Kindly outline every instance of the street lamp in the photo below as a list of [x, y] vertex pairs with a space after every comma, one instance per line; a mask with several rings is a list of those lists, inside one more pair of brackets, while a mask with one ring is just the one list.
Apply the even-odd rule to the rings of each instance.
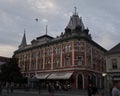
[[105, 96], [109, 96], [110, 94], [110, 83], [111, 79], [110, 76], [111, 78], [110, 74], [104, 73], [102, 75], [104, 78], [104, 90]]
[[105, 73], [103, 73], [102, 76], [104, 77], [108, 74]]
[[105, 73], [102, 74], [103, 78], [104, 82], [103, 81], [104, 87], [104, 92], [105, 96], [106, 96], [106, 91], [107, 87], [106, 89], [107, 85], [106, 87], [107, 79], [106, 78], [107, 74]]

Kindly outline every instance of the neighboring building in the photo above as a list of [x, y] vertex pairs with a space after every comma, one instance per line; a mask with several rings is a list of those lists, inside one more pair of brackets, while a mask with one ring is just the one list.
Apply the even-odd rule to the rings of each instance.
[[112, 80], [119, 80], [120, 82], [120, 43], [118, 44], [107, 52], [106, 61], [106, 69], [107, 73], [110, 77]]
[[68, 85], [73, 89], [77, 89], [75, 88], [82, 89], [87, 89], [89, 83], [96, 85], [99, 88], [103, 87], [102, 86], [102, 73], [105, 72], [106, 67], [105, 58], [105, 54], [106, 50], [95, 42], [92, 39], [88, 29], [85, 29], [84, 25], [81, 18], [80, 18], [76, 12], [70, 17], [70, 18], [69, 22], [65, 29], [65, 32], [62, 32], [61, 35], [56, 38], [46, 35], [48, 34], [38, 37], [31, 41], [31, 45], [27, 45], [26, 41], [25, 32], [23, 38], [23, 39], [20, 46], [19, 45], [19, 49], [14, 52], [14, 57], [18, 58], [18, 62], [19, 66], [21, 69], [22, 74], [27, 77], [35, 77], [40, 79], [43, 85], [46, 82], [52, 82], [60, 84]]

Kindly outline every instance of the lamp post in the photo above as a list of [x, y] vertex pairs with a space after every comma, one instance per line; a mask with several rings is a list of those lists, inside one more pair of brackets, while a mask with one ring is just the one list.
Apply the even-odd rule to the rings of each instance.
[[104, 73], [102, 74], [103, 78], [104, 82], [103, 81], [104, 87], [104, 95], [107, 96], [106, 89], [107, 91], [107, 86], [106, 85], [107, 81], [106, 76], [108, 74]]
[[110, 86], [111, 76], [108, 74], [107, 73], [103, 73], [102, 75], [104, 78], [104, 90], [105, 96], [110, 96]]

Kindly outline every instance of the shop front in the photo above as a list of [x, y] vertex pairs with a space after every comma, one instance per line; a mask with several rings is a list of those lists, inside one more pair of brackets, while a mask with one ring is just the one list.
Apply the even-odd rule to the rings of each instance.
[[36, 74], [36, 78], [39, 79], [40, 83], [41, 83], [41, 87], [43, 88], [47, 88], [47, 86], [49, 83], [53, 84], [56, 90], [66, 90], [66, 91], [71, 88], [72, 82], [73, 81], [71, 77], [73, 73], [74, 72], [54, 72], [50, 73], [44, 73]]

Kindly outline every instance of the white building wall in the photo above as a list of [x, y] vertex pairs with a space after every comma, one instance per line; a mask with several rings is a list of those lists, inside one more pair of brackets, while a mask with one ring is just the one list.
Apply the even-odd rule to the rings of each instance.
[[[118, 54], [111, 54], [106, 56], [106, 71], [109, 72], [120, 72], [120, 54], [116, 53]], [[117, 69], [113, 69], [112, 66], [112, 59], [117, 59]]]

